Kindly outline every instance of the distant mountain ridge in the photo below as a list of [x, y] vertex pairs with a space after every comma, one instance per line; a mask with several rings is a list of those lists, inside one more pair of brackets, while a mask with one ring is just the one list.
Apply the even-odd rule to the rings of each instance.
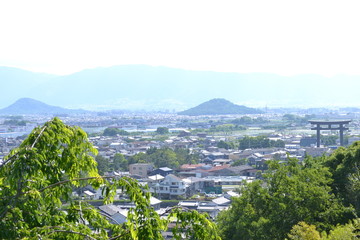
[[65, 114], [84, 113], [88, 111], [80, 110], [67, 109], [55, 106], [52, 106], [31, 98], [21, 98], [14, 103], [7, 107], [2, 109], [0, 109], [0, 114], [15, 114], [13, 115], [20, 114], [32, 115], [35, 114], [45, 114], [43, 115], [52, 114]]
[[178, 113], [180, 115], [188, 115], [192, 116], [205, 115], [218, 115], [239, 114], [256, 114], [263, 113], [262, 111], [252, 108], [248, 108], [250, 107], [236, 105], [225, 99], [224, 99], [216, 98], [218, 99], [213, 99], [203, 103], [195, 107]]
[[4, 108], [20, 98], [26, 97], [33, 98], [51, 105], [74, 109], [79, 108], [91, 110], [108, 110], [112, 109], [133, 110], [167, 110], [171, 112], [184, 110], [213, 98], [225, 98], [236, 104], [259, 108], [290, 107], [304, 108], [309, 107], [329, 107], [333, 106], [348, 107], [360, 107], [360, 96], [358, 92], [360, 85], [360, 76], [336, 75], [331, 77], [309, 74], [290, 76], [284, 76], [268, 73], [245, 73], [198, 71], [143, 65], [119, 65], [121, 66], [106, 67], [84, 70], [70, 75], [60, 76], [32, 72], [14, 68], [0, 67], [0, 108]]

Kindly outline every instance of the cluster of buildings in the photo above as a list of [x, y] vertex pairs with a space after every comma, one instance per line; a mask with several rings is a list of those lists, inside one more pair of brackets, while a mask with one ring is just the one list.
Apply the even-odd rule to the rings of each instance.
[[1, 138], [0, 136], [0, 165], [4, 157], [8, 155], [13, 148], [17, 147], [21, 144], [22, 140], [21, 139], [13, 138], [7, 138], [9, 137]]
[[[254, 181], [257, 177], [261, 177], [261, 172], [265, 167], [267, 161], [274, 159], [286, 161], [288, 157], [296, 157], [301, 160], [307, 155], [318, 156], [331, 153], [331, 148], [323, 147], [317, 148], [312, 146], [304, 147], [300, 145], [302, 136], [286, 136], [278, 135], [270, 136], [274, 139], [282, 139], [285, 143], [285, 148], [268, 148], [239, 150], [218, 148], [217, 144], [222, 138], [209, 137], [204, 134], [191, 136], [186, 132], [163, 141], [145, 140], [132, 137], [129, 142], [129, 136], [105, 137], [96, 137], [91, 139], [99, 152], [110, 159], [117, 153], [121, 153], [128, 157], [153, 147], [188, 148], [198, 153], [200, 157], [200, 162], [196, 164], [185, 164], [176, 169], [172, 169], [168, 167], [156, 168], [150, 163], [138, 163], [129, 165], [129, 172], [116, 172], [106, 173], [120, 176], [125, 175], [138, 179], [139, 183], [147, 186], [152, 195], [151, 204], [161, 214], [165, 213], [170, 204], [165, 200], [176, 200], [175, 204], [186, 208], [208, 213], [211, 217], [215, 218], [219, 212], [229, 207], [233, 197], [239, 196], [239, 191], [244, 183]], [[132, 203], [121, 203], [114, 205], [99, 206], [100, 210], [121, 222], [126, 221], [126, 214]], [[99, 190], [88, 189], [82, 194], [86, 199], [101, 199], [102, 197]], [[238, 160], [244, 160], [242, 165], [233, 166]], [[120, 192], [117, 199], [121, 199], [122, 194]]]
[[[193, 133], [181, 129], [176, 136], [172, 135], [164, 140], [157, 140], [146, 134], [108, 137], [104, 136], [89, 137], [89, 139], [98, 150], [99, 154], [111, 162], [116, 154], [120, 153], [127, 158], [146, 151], [151, 148], [167, 148], [176, 149], [181, 148], [188, 149], [192, 153], [196, 153], [199, 157], [199, 162], [195, 164], [185, 164], [176, 169], [172, 169], [168, 167], [156, 168], [150, 163], [138, 163], [129, 165], [129, 172], [109, 172], [105, 175], [118, 176], [129, 176], [138, 180], [141, 185], [147, 186], [152, 195], [150, 201], [152, 206], [160, 215], [165, 216], [168, 208], [175, 204], [186, 208], [208, 213], [210, 217], [215, 218], [219, 212], [229, 207], [233, 197], [239, 196], [241, 187], [245, 183], [253, 181], [261, 176], [261, 172], [266, 168], [266, 162], [273, 159], [286, 162], [289, 157], [294, 157], [302, 161], [308, 155], [315, 157], [329, 154], [334, 150], [330, 147], [316, 147], [316, 138], [311, 136], [278, 134], [268, 135], [271, 140], [283, 140], [286, 146], [282, 148], [263, 148], [239, 150], [218, 148], [218, 144], [220, 140], [236, 139], [236, 136], [210, 136], [206, 133]], [[120, 224], [126, 222], [128, 212], [134, 205], [119, 189], [115, 198], [120, 201], [115, 204], [97, 206], [100, 211], [114, 222]], [[20, 145], [22, 139], [7, 137], [0, 137], [0, 163], [11, 149]], [[103, 199], [102, 189], [94, 189], [89, 186], [73, 193], [75, 197], [93, 200]], [[108, 118], [104, 118], [100, 123], [87, 121], [88, 127], [92, 126], [101, 127], [110, 123], [117, 127], [122, 127], [111, 122]], [[129, 128], [135, 120], [137, 125], [148, 124], [142, 119], [129, 119], [120, 123]], [[207, 121], [192, 123], [204, 127], [209, 127]], [[349, 144], [360, 139], [356, 137], [348, 137]], [[150, 121], [155, 125], [161, 123], [160, 118]], [[179, 126], [183, 127], [187, 126], [185, 121], [180, 121]], [[177, 200], [168, 202], [164, 200]]]

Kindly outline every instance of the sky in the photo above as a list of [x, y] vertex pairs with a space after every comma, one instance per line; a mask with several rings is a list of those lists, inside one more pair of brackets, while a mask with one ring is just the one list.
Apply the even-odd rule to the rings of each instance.
[[300, 74], [320, 74], [326, 76], [341, 74], [360, 75], [360, 33], [357, 26], [360, 22], [359, 1], [305, 0], [298, 1], [288, 0], [240, 0], [234, 1], [220, 0], [148, 0], [144, 1], [100, 0], [96, 1], [88, 0], [22, 0], [0, 1], [0, 66], [13, 66], [33, 71], [64, 75], [90, 68], [127, 64], [145, 64], [155, 66], [165, 66], [193, 70], [202, 70], [245, 73], [256, 72], [273, 73], [288, 76]]

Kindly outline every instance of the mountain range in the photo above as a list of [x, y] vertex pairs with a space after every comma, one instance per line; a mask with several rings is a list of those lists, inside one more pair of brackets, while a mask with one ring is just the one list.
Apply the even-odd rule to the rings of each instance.
[[16, 68], [0, 67], [0, 108], [3, 108], [24, 97], [31, 98], [53, 105], [69, 108], [79, 108], [91, 110], [117, 109], [138, 110], [144, 109], [149, 110], [162, 110], [166, 109], [178, 111], [187, 109], [213, 98], [225, 98], [236, 104], [252, 107], [329, 107], [333, 106], [360, 107], [360, 96], [358, 92], [360, 85], [360, 76], [338, 75], [330, 77], [315, 75], [282, 76], [268, 73], [241, 73], [198, 71], [194, 71], [164, 67], [156, 67], [144, 65], [121, 65], [110, 67], [84, 70], [73, 74], [62, 76], [30, 72]]
[[[43, 115], [74, 114], [78, 114], [89, 113], [91, 112], [79, 109], [78, 110], [62, 108], [63, 107], [52, 106], [31, 98], [21, 98], [14, 103], [7, 107], [0, 110], [0, 115], [34, 115], [39, 114]], [[198, 115], [215, 115], [238, 114], [251, 114], [262, 113], [262, 111], [253, 108], [249, 108], [244, 106], [239, 106], [234, 104], [227, 100], [223, 99], [212, 99], [188, 110], [177, 113], [183, 115], [197, 116]]]

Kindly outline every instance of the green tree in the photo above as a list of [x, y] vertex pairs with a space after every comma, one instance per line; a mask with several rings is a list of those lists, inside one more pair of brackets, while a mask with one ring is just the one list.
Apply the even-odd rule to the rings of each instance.
[[285, 114], [284, 116], [283, 114], [283, 119], [287, 121], [291, 121], [294, 122], [299, 120], [300, 118], [299, 116], [292, 114]]
[[303, 125], [308, 123], [308, 119], [309, 120], [313, 118], [317, 116], [313, 115], [306, 115], [303, 117], [297, 115], [291, 114], [287, 114], [283, 115], [283, 120], [293, 123], [299, 124]]
[[168, 134], [169, 133], [169, 129], [166, 127], [158, 127], [156, 131], [157, 134]]
[[264, 136], [259, 136], [255, 137], [245, 136], [244, 138], [239, 140], [239, 149], [243, 150], [249, 148], [260, 148], [279, 147], [285, 147], [285, 145], [284, 141], [280, 140], [276, 140], [276, 141], [270, 139]]
[[148, 156], [148, 161], [152, 163], [158, 168], [163, 167], [167, 167], [175, 169], [179, 167], [179, 162], [177, 161], [177, 157], [175, 152], [172, 150], [168, 148], [163, 148], [165, 149], [158, 149], [152, 154]]
[[242, 124], [250, 124], [254, 122], [254, 120], [250, 117], [246, 116], [242, 116], [244, 117], [238, 118], [233, 120], [232, 123], [239, 125]]
[[352, 208], [347, 208], [342, 205], [331, 192], [330, 184], [331, 182], [331, 175], [328, 169], [319, 164], [313, 163], [304, 166], [299, 164], [297, 159], [289, 159], [288, 164], [281, 164], [276, 161], [271, 161], [267, 173], [263, 175], [264, 181], [257, 180], [249, 184], [243, 189], [240, 197], [234, 199], [229, 210], [221, 212], [218, 219], [218, 224], [223, 238], [231, 240], [234, 239], [248, 239], [284, 239], [294, 225], [301, 221], [317, 226], [322, 231], [331, 229], [333, 225], [345, 222], [353, 217]]
[[343, 225], [338, 225], [327, 234], [324, 231], [321, 235], [316, 229], [316, 226], [312, 225], [308, 225], [306, 222], [301, 222], [294, 226], [289, 234], [288, 233], [289, 240], [351, 240], [358, 239], [358, 232], [360, 229], [360, 223], [359, 219], [355, 219], [347, 224]]
[[235, 142], [231, 142], [220, 140], [217, 145], [218, 148], [231, 149], [236, 149], [238, 147], [236, 143]]
[[19, 120], [14, 119], [10, 120], [5, 120], [3, 124], [6, 125], [21, 126], [26, 126], [26, 122], [27, 123], [25, 120]]
[[254, 137], [245, 136], [244, 138], [239, 140], [239, 149], [243, 150], [249, 148], [266, 148], [270, 147], [270, 140], [264, 136], [260, 136]]
[[174, 151], [176, 155], [177, 160], [179, 164], [179, 165], [188, 164], [195, 164], [199, 162], [199, 155], [195, 153], [191, 153], [189, 149], [182, 148], [178, 148], [174, 150]]
[[238, 125], [242, 125], [257, 124], [263, 124], [269, 122], [269, 121], [261, 117], [253, 118], [252, 118], [248, 116], [243, 116], [243, 117], [232, 120], [231, 123]]
[[109, 159], [106, 158], [100, 155], [97, 155], [95, 159], [97, 163], [97, 167], [99, 174], [103, 175], [104, 173], [109, 171], [111, 170], [110, 167]]
[[106, 128], [103, 133], [104, 136], [109, 136], [124, 135], [128, 135], [130, 134], [126, 131], [121, 129], [110, 127], [111, 128]]
[[300, 222], [292, 228], [290, 233], [288, 234], [289, 240], [320, 240], [322, 239], [319, 232], [316, 230], [316, 226], [312, 225], [308, 225], [308, 224], [304, 222]]
[[104, 136], [116, 136], [118, 134], [119, 130], [120, 129], [114, 128], [106, 128], [103, 133]]
[[147, 161], [147, 154], [145, 153], [141, 152], [139, 153], [134, 155], [130, 157], [129, 156], [128, 162], [130, 166], [130, 164], [141, 163], [146, 163]]
[[183, 149], [179, 148], [174, 150], [170, 148], [150, 148], [144, 153], [139, 153], [129, 158], [129, 164], [138, 163], [152, 163], [157, 168], [164, 167], [168, 167], [173, 169], [177, 169], [181, 165], [183, 164], [198, 163], [200, 157], [196, 154], [192, 154], [188, 149]]
[[114, 156], [112, 166], [115, 171], [120, 170], [127, 171], [128, 169], [129, 164], [127, 159], [122, 154], [118, 153], [117, 152]]
[[[85, 132], [78, 128], [64, 125], [58, 118], [54, 118], [43, 126], [35, 129], [22, 144], [8, 155], [0, 166], [0, 239], [163, 239], [161, 233], [166, 230], [170, 221], [175, 221], [174, 235], [176, 239], [180, 239], [182, 232], [187, 238], [200, 239], [219, 239], [215, 225], [203, 215], [196, 212], [174, 208], [169, 213], [169, 218], [162, 219], [150, 205], [150, 193], [140, 187], [136, 180], [124, 177], [117, 179], [110, 177], [102, 177], [98, 174], [95, 160], [96, 150], [88, 141]], [[104, 204], [111, 203], [118, 187], [124, 191], [135, 205], [128, 213], [127, 222], [121, 225], [113, 224], [95, 208], [86, 202], [72, 198], [73, 188], [86, 186], [90, 185], [95, 188], [103, 187]]]
[[332, 135], [322, 135], [320, 136], [321, 140], [321, 143], [326, 146], [335, 145], [336, 145], [336, 141], [338, 138], [338, 136]]
[[354, 220], [349, 222], [349, 223], [344, 225], [340, 225], [336, 226], [333, 230], [331, 230], [328, 236], [324, 236], [323, 239], [326, 240], [350, 240], [359, 239], [359, 235], [358, 234], [360, 230], [360, 220], [358, 219], [354, 219]]
[[354, 206], [358, 215], [360, 212], [360, 188], [359, 184], [360, 176], [360, 142], [356, 142], [347, 148], [341, 147], [336, 150], [332, 155], [324, 159], [325, 161], [324, 165], [329, 167], [330, 171], [332, 174], [333, 181], [331, 185], [333, 191], [341, 200], [342, 198], [344, 204], [348, 206]]
[[284, 148], [285, 146], [285, 142], [283, 140], [277, 139], [279, 140], [270, 140], [270, 147], [280, 148]]

